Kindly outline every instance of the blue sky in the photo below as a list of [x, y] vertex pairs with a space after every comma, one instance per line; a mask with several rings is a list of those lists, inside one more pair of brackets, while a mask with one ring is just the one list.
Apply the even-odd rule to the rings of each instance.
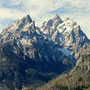
[[60, 16], [63, 20], [68, 17], [72, 19], [78, 23], [89, 38], [90, 40], [90, 0], [0, 0], [0, 31], [1, 31], [6, 27], [13, 23], [15, 21], [19, 19], [28, 14], [32, 17], [32, 19], [36, 21], [36, 25], [41, 25], [43, 21], [47, 20], [52, 17], [56, 14], [60, 15]]

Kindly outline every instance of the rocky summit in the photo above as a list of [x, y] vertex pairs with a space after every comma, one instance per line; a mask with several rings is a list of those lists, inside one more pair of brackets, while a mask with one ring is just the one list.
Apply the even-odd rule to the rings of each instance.
[[57, 13], [54, 17], [49, 20], [44, 22], [40, 28], [39, 27], [35, 25], [35, 21], [33, 21], [31, 17], [28, 15], [15, 22], [7, 28], [4, 29], [0, 34], [0, 88], [6, 90], [23, 90], [27, 87], [29, 87], [29, 90], [36, 90], [35, 88], [42, 85], [50, 80], [63, 73], [66, 73], [71, 70], [74, 66], [78, 64], [81, 59], [84, 52], [88, 53], [89, 49], [90, 50], [89, 46], [90, 41], [82, 30], [80, 26], [74, 21], [72, 19], [68, 18], [66, 20], [62, 20]]

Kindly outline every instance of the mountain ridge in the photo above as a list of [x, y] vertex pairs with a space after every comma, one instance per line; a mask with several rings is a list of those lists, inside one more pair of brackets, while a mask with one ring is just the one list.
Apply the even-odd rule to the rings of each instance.
[[[0, 74], [0, 85], [4, 85], [11, 90], [15, 90], [17, 88], [18, 90], [22, 90], [22, 88], [27, 86], [29, 85], [33, 86], [32, 85], [38, 86], [36, 85], [41, 84], [47, 82], [56, 76], [65, 72], [72, 69], [76, 64], [76, 63], [82, 56], [82, 52], [86, 49], [88, 48], [88, 43], [90, 43], [90, 41], [77, 24], [70, 19], [68, 17], [65, 22], [57, 15], [55, 15], [55, 17], [49, 20], [44, 22], [41, 28], [40, 28], [35, 25], [35, 21], [33, 21], [29, 15], [28, 15], [13, 23], [12, 25], [5, 29], [0, 33], [0, 64], [1, 66], [0, 71], [2, 71]], [[10, 82], [8, 78], [12, 78]]]

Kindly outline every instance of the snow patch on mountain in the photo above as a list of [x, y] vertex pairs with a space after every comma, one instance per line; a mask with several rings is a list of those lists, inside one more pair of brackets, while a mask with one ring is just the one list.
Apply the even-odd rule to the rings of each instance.
[[73, 28], [78, 26], [76, 22], [75, 22], [71, 19], [65, 19], [67, 20], [63, 21], [64, 22], [60, 24], [57, 28], [59, 31], [59, 32], [65, 34], [63, 33], [67, 33], [71, 31], [72, 29], [73, 31]]
[[63, 53], [67, 56], [69, 56], [71, 52], [71, 51], [66, 48], [58, 48], [58, 51], [62, 51], [62, 53]]

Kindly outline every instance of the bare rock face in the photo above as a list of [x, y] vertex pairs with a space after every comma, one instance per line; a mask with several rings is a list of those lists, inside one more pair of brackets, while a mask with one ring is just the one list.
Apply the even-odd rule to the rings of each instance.
[[24, 27], [32, 22], [32, 20], [30, 16], [28, 15], [25, 17], [24, 17], [16, 22], [12, 24], [12, 25], [7, 28], [6, 28], [1, 32], [0, 37], [0, 43], [3, 43], [12, 38], [14, 37], [12, 36], [16, 36], [15, 35], [19, 33], [17, 32], [20, 32]]
[[58, 15], [55, 16], [55, 17], [47, 21], [45, 21], [40, 29], [42, 33], [43, 32], [47, 37], [49, 41], [50, 40], [54, 42], [56, 44], [60, 45], [62, 47], [67, 49], [71, 51], [70, 56], [72, 58], [77, 59], [75, 60], [79, 59], [82, 51], [81, 50], [87, 47], [88, 43], [90, 43], [90, 41], [85, 34], [81, 29], [81, 28], [76, 22], [69, 18], [66, 18], [66, 20], [62, 21]]
[[57, 15], [55, 15], [55, 17], [49, 20], [44, 22], [41, 28], [41, 30], [43, 33], [51, 35], [55, 33], [54, 32], [56, 31], [57, 26], [61, 23], [62, 23], [62, 22], [61, 18]]

